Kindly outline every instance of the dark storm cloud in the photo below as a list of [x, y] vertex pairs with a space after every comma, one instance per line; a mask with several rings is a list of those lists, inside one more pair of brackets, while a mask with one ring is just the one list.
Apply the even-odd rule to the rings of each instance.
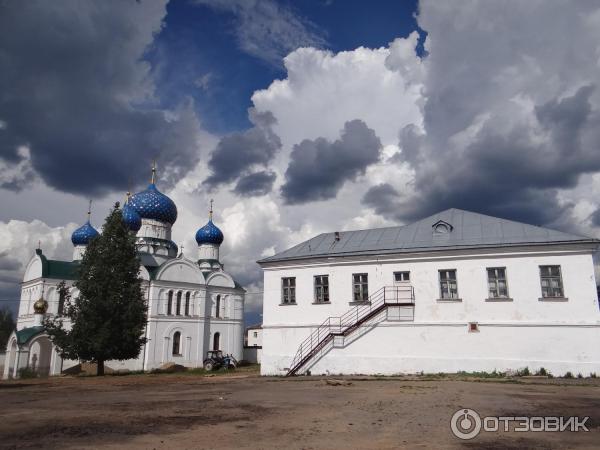
[[361, 201], [367, 206], [374, 209], [376, 213], [385, 216], [394, 216], [400, 196], [397, 190], [389, 183], [383, 183], [370, 187]]
[[[18, 146], [29, 146], [33, 170], [54, 188], [73, 193], [101, 193], [118, 188], [125, 189], [130, 181], [136, 185], [141, 179], [147, 179], [151, 160], [157, 157], [166, 174], [174, 179], [186, 173], [198, 157], [195, 139], [198, 123], [191, 105], [182, 105], [180, 109], [167, 115], [156, 105], [149, 65], [141, 59], [159, 30], [166, 11], [162, 2], [85, 2], [73, 0], [57, 2], [48, 1], [0, 2], [0, 118], [4, 126], [0, 128], [0, 158], [10, 166], [20, 162]], [[29, 177], [5, 187], [17, 190], [33, 178]]]
[[[215, 189], [218, 185], [230, 183], [240, 178], [248, 177], [258, 167], [266, 168], [282, 145], [279, 137], [272, 131], [271, 127], [275, 122], [274, 116], [269, 112], [258, 113], [252, 108], [248, 113], [254, 127], [244, 131], [231, 134], [222, 138], [211, 155], [208, 164], [212, 173], [203, 183], [211, 189]], [[240, 180], [242, 185], [248, 185], [259, 180], [260, 175], [245, 181]], [[235, 191], [239, 193], [245, 193], [246, 189], [242, 186], [239, 191], [237, 185]], [[264, 174], [262, 180], [262, 188], [266, 187]]]
[[516, 125], [508, 132], [499, 134], [494, 121], [485, 124], [465, 148], [434, 151], [425, 136], [418, 136], [414, 129], [405, 129], [401, 134], [401, 147], [411, 149], [403, 160], [410, 163], [416, 171], [416, 196], [404, 200], [388, 186], [374, 186], [363, 196], [363, 203], [385, 216], [401, 220], [414, 220], [450, 207], [466, 209], [540, 225], [556, 222], [573, 204], [558, 201], [557, 190], [576, 187], [580, 174], [600, 171], [600, 115], [591, 108], [590, 99], [593, 90], [589, 85], [579, 89], [574, 95], [560, 99], [554, 99], [535, 108], [535, 116], [540, 127], [549, 133], [550, 139], [541, 141], [533, 136], [529, 124]]
[[249, 197], [254, 196], [260, 196], [268, 194], [272, 189], [273, 184], [276, 178], [276, 174], [271, 171], [260, 171], [243, 177], [239, 179], [234, 189], [235, 193], [241, 196]]
[[594, 226], [600, 227], [600, 209], [597, 209], [591, 216], [591, 221]]
[[16, 270], [21, 268], [21, 263], [15, 258], [8, 255], [8, 252], [2, 252], [0, 255], [0, 271], [9, 271]]
[[588, 56], [597, 53], [599, 29], [588, 17], [598, 17], [599, 7], [591, 3], [579, 3], [572, 9], [559, 2], [542, 6], [529, 2], [509, 1], [510, 8], [493, 2], [472, 2], [468, 5], [455, 4], [449, 9], [445, 3], [425, 0], [420, 2], [418, 23], [428, 34], [423, 111], [423, 123], [403, 129], [400, 134], [400, 152], [389, 161], [414, 170], [414, 182], [410, 190], [404, 191], [397, 182], [389, 181], [398, 193], [376, 187], [366, 192], [363, 202], [391, 219], [410, 221], [450, 207], [456, 207], [541, 225], [549, 225], [576, 232], [579, 225], [573, 209], [581, 176], [600, 171], [600, 138], [599, 95], [593, 86], [597, 79], [597, 59]]
[[359, 175], [364, 174], [368, 166], [378, 161], [380, 156], [381, 143], [375, 132], [360, 120], [346, 122], [340, 138], [333, 143], [321, 137], [315, 140], [305, 140], [295, 146], [291, 154], [291, 159], [285, 174], [285, 183], [282, 187], [281, 192], [286, 204], [297, 204], [334, 198], [345, 182], [354, 179]]

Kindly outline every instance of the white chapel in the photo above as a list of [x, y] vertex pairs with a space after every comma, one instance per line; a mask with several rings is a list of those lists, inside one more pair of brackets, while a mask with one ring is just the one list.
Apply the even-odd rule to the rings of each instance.
[[[129, 197], [122, 210], [123, 219], [135, 237], [141, 265], [140, 275], [143, 280], [143, 292], [148, 304], [148, 319], [145, 335], [147, 341], [136, 360], [106, 361], [106, 367], [111, 369], [150, 370], [170, 361], [188, 367], [201, 367], [207, 350], [220, 350], [238, 359], [242, 358], [244, 335], [243, 323], [245, 291], [224, 268], [219, 257], [219, 249], [225, 237], [212, 220], [212, 201], [208, 223], [200, 228], [195, 235], [198, 246], [196, 253], [191, 259], [185, 256], [171, 239], [171, 230], [177, 218], [177, 208], [174, 202], [156, 188], [153, 169], [152, 183], [145, 190]], [[62, 360], [44, 330], [43, 323], [44, 316], [61, 314], [64, 304], [57, 291], [58, 284], [63, 280], [71, 287], [73, 296], [78, 295], [74, 285], [77, 268], [88, 243], [99, 234], [90, 222], [88, 212], [88, 221], [72, 233], [73, 257], [71, 261], [52, 260], [38, 248], [27, 265], [22, 283], [16, 331], [9, 337], [3, 378], [19, 377], [19, 369], [26, 367], [43, 375], [56, 375], [79, 362]]]

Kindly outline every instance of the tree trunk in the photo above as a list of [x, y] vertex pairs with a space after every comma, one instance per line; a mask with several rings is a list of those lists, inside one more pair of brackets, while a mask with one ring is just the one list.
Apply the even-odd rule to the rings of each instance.
[[104, 374], [104, 360], [98, 360], [97, 363], [97, 376], [103, 376]]

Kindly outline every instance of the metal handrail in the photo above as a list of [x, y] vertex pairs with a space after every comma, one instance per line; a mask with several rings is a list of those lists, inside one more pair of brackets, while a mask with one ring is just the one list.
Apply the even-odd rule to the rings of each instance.
[[[364, 303], [355, 306], [345, 313], [340, 316], [330, 316], [300, 344], [294, 357], [288, 374], [292, 373], [307, 362], [303, 360], [313, 353], [313, 351], [321, 346], [336, 334], [343, 334], [348, 331], [351, 327], [355, 326], [374, 311], [380, 308], [384, 305], [414, 304], [414, 288], [409, 285], [404, 286], [387, 286], [380, 289], [370, 296]], [[408, 296], [400, 295], [400, 292], [407, 293]]]

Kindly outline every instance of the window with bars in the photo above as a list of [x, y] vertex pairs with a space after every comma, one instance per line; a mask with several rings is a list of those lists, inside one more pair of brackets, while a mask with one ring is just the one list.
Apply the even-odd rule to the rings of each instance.
[[561, 273], [561, 267], [557, 265], [554, 266], [540, 266], [540, 272], [542, 293], [542, 297], [546, 298], [559, 297], [564, 297], [562, 278]]
[[295, 277], [287, 277], [282, 279], [282, 304], [295, 304], [296, 302], [295, 287], [296, 289], [295, 281]]
[[488, 282], [488, 292], [489, 298], [508, 298], [508, 289], [506, 275], [506, 268], [487, 268]]
[[355, 302], [367, 301], [369, 296], [368, 289], [368, 274], [364, 273], [360, 274], [353, 274], [353, 298]]
[[314, 287], [315, 303], [329, 303], [329, 294], [328, 275], [319, 275], [314, 277]]
[[458, 295], [456, 273], [456, 269], [450, 270], [439, 270], [440, 288], [440, 299], [459, 299]]

